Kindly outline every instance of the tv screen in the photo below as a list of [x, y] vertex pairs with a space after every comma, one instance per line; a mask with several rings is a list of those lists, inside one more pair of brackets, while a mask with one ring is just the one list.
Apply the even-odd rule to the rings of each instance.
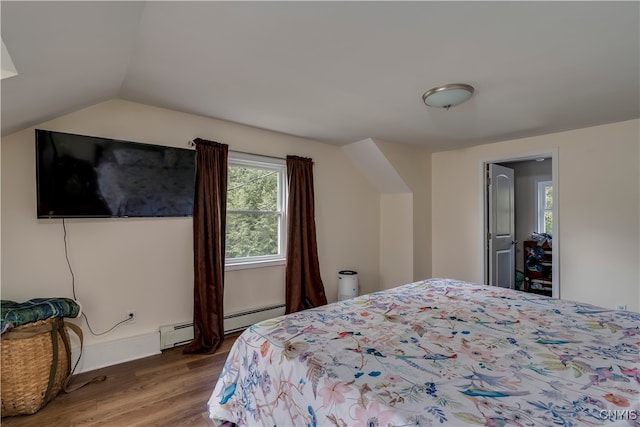
[[36, 129], [37, 218], [66, 218], [71, 217], [88, 218], [111, 217], [179, 217], [192, 215], [195, 184], [196, 154], [194, 150], [139, 143]]

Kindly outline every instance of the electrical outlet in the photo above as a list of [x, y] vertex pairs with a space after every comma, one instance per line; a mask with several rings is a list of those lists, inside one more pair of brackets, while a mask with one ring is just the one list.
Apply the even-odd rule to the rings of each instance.
[[625, 311], [627, 310], [627, 306], [624, 304], [616, 304], [615, 307], [616, 310], [621, 310]]
[[131, 310], [127, 310], [126, 312], [126, 316], [128, 319], [126, 323], [132, 324], [135, 323], [136, 319], [136, 315], [135, 311]]

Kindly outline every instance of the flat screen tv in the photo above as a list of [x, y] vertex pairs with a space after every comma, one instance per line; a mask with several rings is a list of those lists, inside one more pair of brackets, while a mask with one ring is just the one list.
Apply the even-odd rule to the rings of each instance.
[[195, 184], [196, 154], [194, 150], [139, 143], [36, 129], [37, 218], [93, 218], [116, 217], [183, 217], [192, 215]]

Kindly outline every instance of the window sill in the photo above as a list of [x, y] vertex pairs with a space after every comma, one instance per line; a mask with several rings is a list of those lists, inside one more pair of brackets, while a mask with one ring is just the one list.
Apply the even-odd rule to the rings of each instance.
[[239, 270], [260, 268], [277, 266], [286, 265], [286, 259], [270, 259], [272, 260], [257, 261], [240, 263], [226, 264], [225, 267], [225, 271], [230, 271]]

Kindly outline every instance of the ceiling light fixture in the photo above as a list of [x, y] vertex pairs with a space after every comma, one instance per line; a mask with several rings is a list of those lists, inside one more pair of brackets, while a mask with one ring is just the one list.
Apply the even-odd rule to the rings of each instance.
[[433, 88], [423, 94], [422, 99], [427, 106], [438, 108], [443, 108], [447, 110], [451, 107], [458, 105], [470, 99], [474, 92], [474, 88], [470, 85], [459, 83], [454, 84], [449, 84]]

